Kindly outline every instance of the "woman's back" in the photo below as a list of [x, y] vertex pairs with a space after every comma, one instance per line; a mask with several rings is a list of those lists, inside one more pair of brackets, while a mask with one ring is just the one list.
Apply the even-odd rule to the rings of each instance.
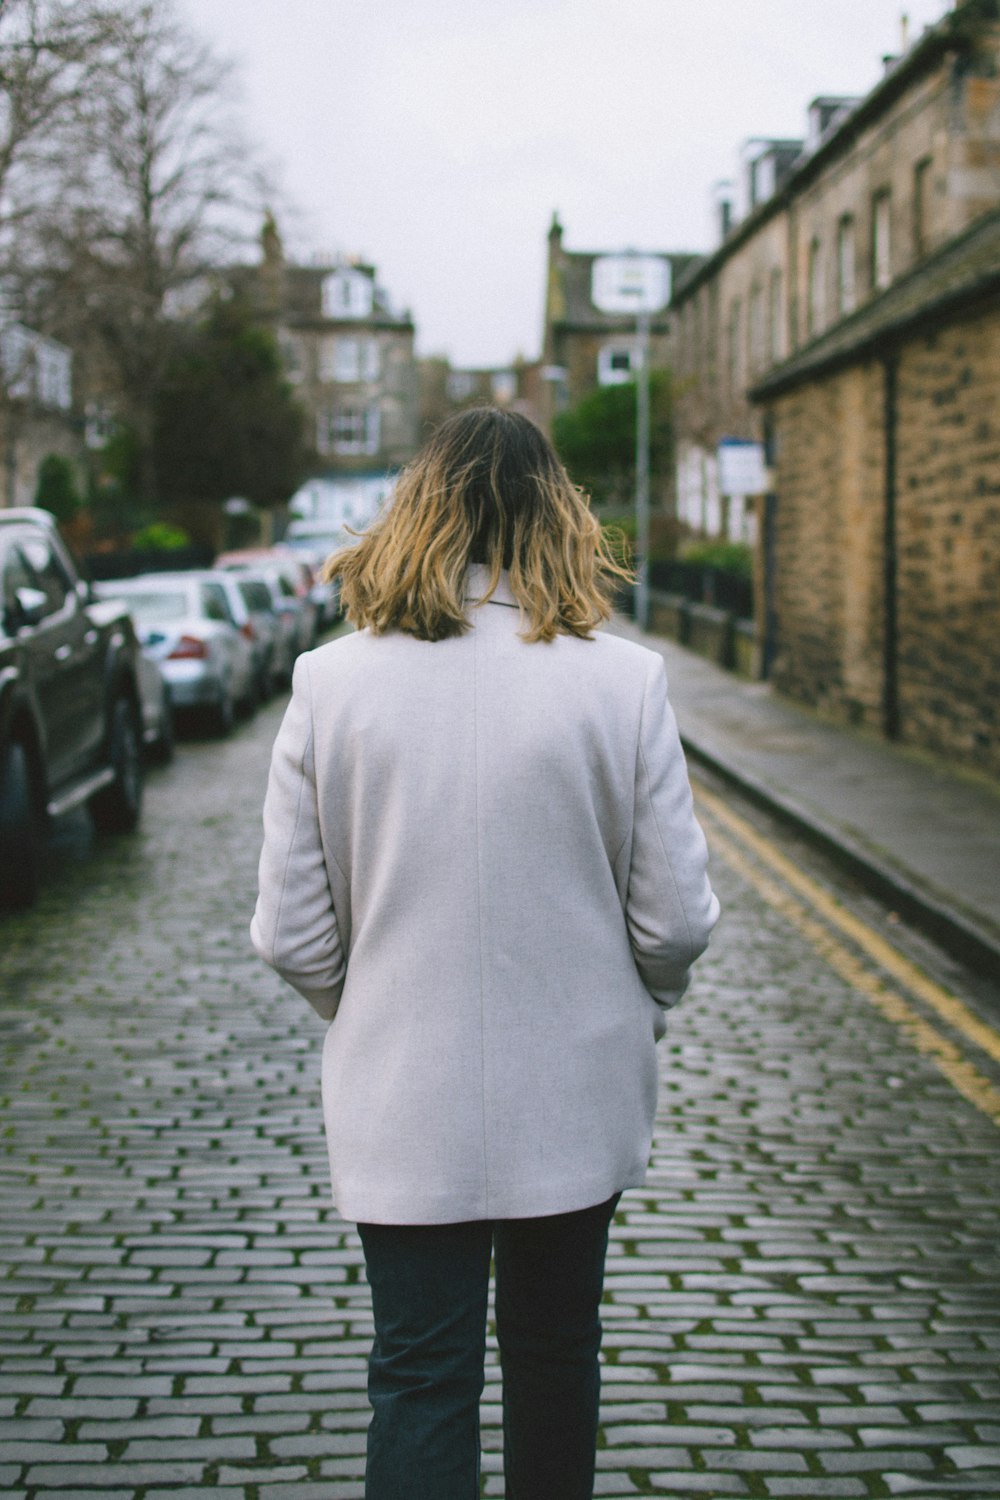
[[446, 420], [400, 477], [392, 503], [361, 538], [327, 564], [357, 634], [301, 657], [271, 763], [253, 940], [261, 955], [330, 1022], [323, 1047], [323, 1100], [335, 1204], [361, 1234], [376, 1326], [369, 1367], [368, 1500], [470, 1500], [480, 1492], [479, 1402], [483, 1387], [490, 1262], [496, 1265], [495, 1319], [503, 1369], [504, 1470], [509, 1491], [529, 1500], [591, 1500], [597, 1439], [601, 1292], [609, 1224], [622, 1189], [644, 1181], [656, 1107], [656, 1042], [718, 915], [660, 656], [593, 630], [611, 614], [614, 583], [630, 575], [542, 432], [520, 413], [476, 407]]
[[[336, 1199], [344, 1214], [369, 1221], [434, 1222], [563, 1212], [598, 1200], [644, 1176], [655, 1100], [655, 1038], [663, 1032], [663, 1011], [650, 994], [651, 977], [662, 1005], [676, 997], [711, 916], [699, 836], [670, 850], [672, 820], [652, 814], [642, 770], [644, 735], [673, 735], [658, 656], [611, 636], [527, 644], [505, 579], [490, 602], [473, 609], [468, 633], [438, 642], [364, 631], [308, 655], [299, 669], [303, 722], [282, 730], [311, 751], [317, 822], [347, 966], [338, 1011], [324, 1050], [324, 1099]], [[672, 787], [656, 789], [656, 801], [689, 797], [682, 758], [671, 745]], [[655, 949], [656, 976], [640, 977], [635, 959], [645, 940]], [[473, 569], [469, 590], [475, 597], [484, 578]]]

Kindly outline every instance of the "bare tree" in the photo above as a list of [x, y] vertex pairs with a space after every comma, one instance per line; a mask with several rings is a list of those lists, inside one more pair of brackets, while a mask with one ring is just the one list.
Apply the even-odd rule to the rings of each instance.
[[153, 402], [173, 345], [176, 314], [205, 271], [228, 258], [249, 222], [248, 209], [259, 220], [261, 198], [248, 151], [229, 119], [230, 70], [178, 21], [168, 0], [120, 1], [103, 19], [96, 86], [74, 95], [56, 152], [42, 169], [50, 192], [46, 212], [32, 216], [26, 243], [35, 296], [56, 320], [55, 332], [82, 352], [135, 434], [143, 499], [155, 502], [155, 477], [151, 455]]
[[110, 20], [109, 6], [96, 0], [0, 0], [0, 231], [5, 231], [24, 220], [38, 206], [55, 140], [68, 125], [73, 110], [92, 83]]

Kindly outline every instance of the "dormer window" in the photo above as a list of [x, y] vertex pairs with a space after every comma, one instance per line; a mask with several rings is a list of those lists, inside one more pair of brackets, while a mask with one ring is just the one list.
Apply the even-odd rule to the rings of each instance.
[[365, 318], [371, 316], [374, 299], [374, 283], [372, 277], [356, 269], [344, 267], [325, 277], [322, 286], [322, 308], [324, 316], [333, 319]]

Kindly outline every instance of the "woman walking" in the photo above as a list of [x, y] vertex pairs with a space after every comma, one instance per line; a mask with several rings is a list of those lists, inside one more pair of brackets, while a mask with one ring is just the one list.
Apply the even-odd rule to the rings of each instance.
[[495, 1258], [497, 1335], [502, 1363], [505, 1485], [509, 1500], [590, 1500], [598, 1418], [601, 1289], [609, 1224], [621, 1191], [644, 1182], [658, 1086], [655, 1044], [718, 915], [659, 655], [593, 629], [608, 617], [617, 565], [608, 553], [597, 523], [542, 433], [522, 416], [485, 407], [457, 414], [441, 427], [401, 477], [392, 503], [359, 543], [330, 562], [356, 633], [299, 657], [290, 704], [273, 749], [253, 939], [257, 951], [329, 1021], [321, 1063], [324, 1112], [335, 1204], [362, 1236], [376, 1329], [369, 1369], [367, 1500], [471, 1500], [479, 1494], [479, 1424], [491, 1255]]

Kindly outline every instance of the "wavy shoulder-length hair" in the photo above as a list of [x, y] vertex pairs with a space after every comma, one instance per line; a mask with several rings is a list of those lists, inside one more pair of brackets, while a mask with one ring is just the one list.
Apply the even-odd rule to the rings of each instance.
[[432, 642], [462, 633], [469, 626], [466, 572], [471, 563], [484, 565], [489, 572], [482, 598], [495, 590], [502, 570], [508, 570], [510, 588], [521, 609], [526, 641], [549, 641], [561, 632], [585, 638], [610, 615], [615, 584], [632, 576], [624, 561], [615, 556], [583, 493], [574, 486], [547, 438], [530, 420], [518, 414], [487, 406], [465, 410], [444, 421], [400, 476], [391, 503], [356, 544], [336, 553], [326, 565], [325, 577], [340, 580], [341, 601], [351, 623], [379, 634], [396, 629]]

